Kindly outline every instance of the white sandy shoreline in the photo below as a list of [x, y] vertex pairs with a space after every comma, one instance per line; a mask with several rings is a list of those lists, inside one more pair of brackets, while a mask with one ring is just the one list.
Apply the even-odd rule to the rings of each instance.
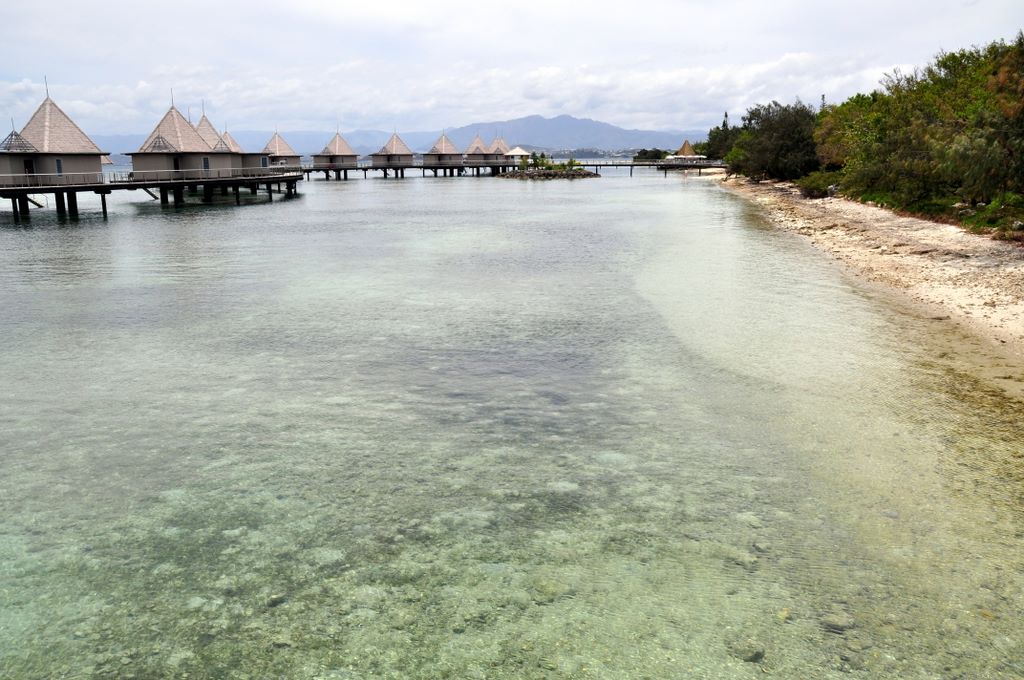
[[950, 320], [1018, 357], [1024, 358], [1024, 250], [1021, 246], [971, 234], [957, 227], [916, 218], [900, 216], [888, 210], [841, 198], [804, 199], [792, 183], [750, 183], [743, 179], [734, 178], [723, 182], [724, 186], [758, 204], [774, 225], [802, 235], [844, 265], [853, 275], [897, 291], [930, 314]]
[[892, 296], [894, 302], [906, 305], [908, 313], [935, 320], [939, 324], [954, 324], [962, 333], [935, 336], [937, 356], [1012, 398], [1024, 400], [1024, 247], [968, 233], [959, 227], [896, 214], [891, 211], [842, 198], [804, 199], [792, 183], [776, 182], [750, 183], [742, 177], [723, 180], [720, 185], [758, 205], [772, 225], [802, 236], [841, 265], [846, 273], [866, 286]]

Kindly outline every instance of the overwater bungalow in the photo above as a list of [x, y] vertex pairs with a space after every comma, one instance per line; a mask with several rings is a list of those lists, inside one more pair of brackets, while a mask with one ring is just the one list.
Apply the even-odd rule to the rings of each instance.
[[507, 156], [510, 149], [507, 143], [499, 136], [494, 139], [488, 148], [486, 154], [485, 159], [487, 163], [497, 165], [507, 164], [509, 160]]
[[225, 146], [217, 150], [207, 143], [194, 126], [172, 105], [138, 150], [128, 154], [132, 159], [133, 170], [136, 174], [179, 171], [181, 178], [201, 177], [213, 170], [227, 171], [238, 163], [238, 156]]
[[71, 119], [48, 95], [37, 109], [20, 133], [13, 131], [0, 144], [0, 185], [86, 184], [101, 182], [103, 159], [106, 155]]
[[354, 169], [358, 167], [358, 154], [339, 133], [336, 133], [320, 153], [313, 155], [313, 165], [316, 170]]
[[466, 163], [472, 165], [484, 165], [487, 159], [488, 148], [478, 134], [473, 138], [464, 155]]
[[379, 151], [371, 155], [371, 168], [384, 170], [386, 177], [389, 169], [395, 169], [397, 176], [404, 176], [404, 169], [413, 166], [413, 152], [395, 132]]
[[296, 166], [300, 165], [300, 156], [281, 136], [278, 132], [275, 132], [264, 148], [262, 153], [267, 156], [271, 165], [279, 166]]
[[423, 155], [423, 166], [461, 167], [463, 164], [463, 155], [446, 134], [442, 134], [429, 151]]

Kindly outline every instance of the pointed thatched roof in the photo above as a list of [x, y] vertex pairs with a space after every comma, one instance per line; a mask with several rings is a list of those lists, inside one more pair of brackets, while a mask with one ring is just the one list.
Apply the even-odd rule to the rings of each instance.
[[21, 136], [41, 153], [66, 154], [101, 154], [100, 148], [47, 96], [30, 119], [21, 132]]
[[324, 148], [319, 155], [326, 156], [335, 156], [358, 155], [357, 153], [339, 133], [335, 135]]
[[457, 155], [462, 153], [458, 149], [447, 136], [446, 134], [442, 134], [440, 138], [435, 143], [428, 153], [434, 155]]
[[212, 150], [210, 146], [176, 108], [172, 106], [157, 125], [139, 149], [139, 153], [166, 153], [170, 152], [187, 153], [207, 153]]
[[223, 141], [228, 147], [231, 152], [236, 153], [244, 153], [242, 149], [235, 139], [229, 134], [226, 130], [221, 137]]
[[285, 157], [298, 155], [286, 141], [276, 131], [262, 152], [271, 156]]
[[697, 155], [689, 140], [685, 140], [680, 148], [675, 154], [677, 156], [695, 156]]
[[413, 155], [413, 152], [395, 132], [385, 145], [379, 151], [372, 155]]
[[492, 142], [486, 153], [493, 154], [506, 154], [510, 150], [506, 142], [500, 137], [496, 137]]
[[514, 157], [526, 157], [530, 156], [530, 152], [527, 151], [520, 146], [517, 146], [506, 153], [507, 156]]
[[221, 136], [211, 122], [204, 113], [198, 123], [194, 126], [197, 132], [210, 147], [215, 150], [218, 144], [221, 140]]
[[0, 152], [37, 152], [37, 150], [31, 143], [26, 140], [17, 132], [12, 130], [10, 134], [0, 142]]
[[465, 152], [467, 155], [474, 154], [487, 154], [487, 148], [478, 133], [474, 138]]

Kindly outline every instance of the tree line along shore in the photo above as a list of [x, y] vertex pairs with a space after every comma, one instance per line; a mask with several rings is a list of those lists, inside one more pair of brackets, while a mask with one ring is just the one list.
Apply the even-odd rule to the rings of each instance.
[[840, 104], [811, 105], [803, 102], [758, 104], [748, 109], [739, 125], [731, 125], [727, 113], [721, 125], [710, 129], [707, 141], [695, 146], [697, 153], [727, 160], [731, 173], [744, 175], [755, 181], [767, 179], [793, 180], [809, 198], [839, 195], [937, 221], [959, 224], [970, 230], [1000, 239], [1024, 241], [1024, 31], [1011, 42], [996, 41], [987, 45], [938, 54], [931, 63], [910, 73], [895, 72], [884, 77], [876, 91], [856, 94]]

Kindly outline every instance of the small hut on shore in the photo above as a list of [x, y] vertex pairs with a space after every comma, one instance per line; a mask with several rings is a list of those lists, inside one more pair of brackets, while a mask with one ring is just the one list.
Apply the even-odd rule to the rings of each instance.
[[471, 142], [465, 153], [465, 160], [467, 164], [478, 165], [482, 165], [487, 161], [488, 149], [478, 133]]
[[430, 150], [423, 155], [423, 166], [460, 167], [463, 165], [463, 155], [448, 137], [443, 133]]
[[531, 153], [519, 146], [518, 146], [508, 151], [505, 155], [507, 159], [518, 165], [525, 159], [529, 159]]
[[106, 155], [51, 98], [47, 95], [19, 134], [13, 130], [0, 144], [0, 184], [20, 184], [26, 181], [16, 176], [37, 175], [52, 176], [48, 178], [37, 177], [35, 181], [42, 183], [53, 183], [58, 176], [79, 175], [73, 181], [79, 183], [98, 182], [101, 178], [103, 159]]
[[184, 173], [185, 178], [200, 177], [211, 170], [229, 170], [238, 157], [225, 147], [215, 151], [181, 113], [172, 105], [137, 151], [128, 154], [132, 159], [133, 170], [137, 173], [143, 172], [180, 171]]
[[336, 133], [320, 153], [313, 155], [313, 162], [314, 168], [331, 170], [336, 169], [355, 169], [358, 164], [358, 154], [340, 134]]
[[371, 155], [372, 163], [372, 167], [377, 169], [400, 168], [407, 168], [413, 166], [413, 152], [395, 132], [379, 151]]
[[296, 166], [300, 165], [300, 156], [283, 138], [276, 130], [275, 133], [264, 148], [262, 153], [267, 156], [271, 165], [280, 166]]
[[689, 140], [684, 140], [682, 146], [672, 155], [667, 158], [688, 159], [698, 159], [707, 158], [704, 155], [697, 154]]

